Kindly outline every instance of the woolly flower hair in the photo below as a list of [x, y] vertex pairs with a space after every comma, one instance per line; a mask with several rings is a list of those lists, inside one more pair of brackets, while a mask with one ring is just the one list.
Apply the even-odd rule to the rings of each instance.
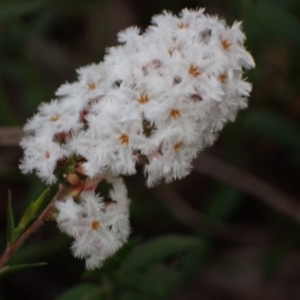
[[137, 27], [131, 27], [117, 34], [120, 45], [108, 49], [103, 62], [82, 67], [78, 71], [78, 78], [76, 82], [63, 84], [56, 92], [57, 99], [41, 104], [36, 115], [28, 121], [24, 128], [27, 135], [21, 142], [25, 154], [20, 166], [24, 174], [35, 170], [39, 177], [49, 184], [56, 182], [58, 168], [71, 158], [80, 164], [81, 173], [91, 178], [105, 175], [108, 171], [116, 175], [135, 174], [137, 162], [143, 163], [148, 186], [152, 186], [160, 180], [168, 181], [186, 176], [190, 171], [192, 159], [204, 148], [213, 143], [217, 134], [228, 120], [233, 121], [238, 110], [246, 107], [251, 85], [243, 79], [243, 69], [254, 68], [254, 61], [243, 45], [245, 37], [240, 28], [242, 23], [236, 22], [230, 27], [217, 17], [204, 14], [203, 9], [193, 10], [184, 9], [178, 17], [166, 12], [153, 17], [152, 24], [142, 34]]

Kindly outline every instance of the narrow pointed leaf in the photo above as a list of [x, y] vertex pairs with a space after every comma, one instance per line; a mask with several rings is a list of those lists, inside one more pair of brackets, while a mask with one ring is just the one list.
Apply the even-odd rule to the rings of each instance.
[[8, 198], [7, 215], [7, 243], [10, 244], [14, 238], [14, 219], [12, 206], [11, 191], [9, 190], [8, 194]]
[[22, 217], [15, 231], [15, 235], [18, 236], [26, 229], [29, 224], [37, 215], [41, 207], [42, 207], [46, 200], [50, 190], [50, 187], [48, 187], [35, 201], [30, 203]]
[[36, 263], [32, 264], [25, 264], [14, 266], [7, 266], [1, 269], [0, 272], [0, 279], [2, 279], [5, 277], [19, 272], [22, 271], [33, 268], [47, 265], [47, 263]]
[[32, 203], [33, 211], [35, 213], [37, 213], [40, 208], [41, 208], [45, 201], [50, 191], [50, 187], [46, 188], [45, 190], [37, 200]]

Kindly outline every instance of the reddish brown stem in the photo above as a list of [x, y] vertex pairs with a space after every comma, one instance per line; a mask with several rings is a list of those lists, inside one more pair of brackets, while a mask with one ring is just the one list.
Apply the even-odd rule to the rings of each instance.
[[18, 238], [15, 242], [7, 246], [7, 247], [2, 255], [1, 254], [0, 261], [0, 269], [2, 268], [18, 248], [23, 244], [25, 240], [39, 228], [42, 226], [45, 221], [49, 220], [49, 219], [54, 208], [54, 205], [57, 200], [62, 200], [67, 195], [69, 191], [69, 187], [62, 185], [60, 185], [58, 191], [48, 205], [33, 224], [21, 235]]

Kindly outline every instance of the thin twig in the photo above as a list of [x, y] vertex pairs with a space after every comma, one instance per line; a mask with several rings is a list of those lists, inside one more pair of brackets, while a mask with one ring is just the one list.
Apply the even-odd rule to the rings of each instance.
[[24, 242], [24, 241], [40, 227], [44, 224], [43, 223], [49, 219], [54, 208], [54, 205], [57, 200], [62, 200], [67, 194], [69, 190], [69, 187], [62, 185], [60, 185], [58, 191], [48, 205], [33, 224], [12, 244], [7, 246], [6, 250], [4, 252], [0, 258], [0, 270], [10, 258], [13, 254]]
[[17, 127], [0, 127], [0, 146], [3, 147], [13, 147], [19, 144], [20, 141], [24, 134], [21, 128]]
[[154, 189], [155, 192], [165, 206], [166, 206], [173, 216], [186, 225], [194, 230], [205, 232], [206, 230], [209, 235], [219, 239], [242, 242], [258, 243], [268, 241], [270, 236], [266, 230], [261, 228], [256, 228], [252, 226], [244, 225], [229, 225], [220, 221], [209, 219], [200, 212], [188, 205], [186, 201], [182, 199], [171, 185], [164, 185]]
[[244, 171], [230, 165], [218, 159], [207, 154], [201, 154], [194, 162], [193, 166], [194, 166], [193, 170], [197, 172], [221, 181], [226, 183], [253, 196], [259, 200], [270, 206], [275, 210], [297, 222], [300, 223], [300, 206], [298, 205], [299, 201], [295, 198], [288, 196], [274, 186]]

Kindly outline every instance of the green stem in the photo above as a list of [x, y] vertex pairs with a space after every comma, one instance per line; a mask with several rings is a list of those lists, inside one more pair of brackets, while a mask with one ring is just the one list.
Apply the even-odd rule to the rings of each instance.
[[56, 201], [65, 198], [69, 191], [69, 187], [62, 185], [60, 185], [58, 191], [48, 205], [40, 215], [35, 222], [33, 222], [31, 226], [11, 244], [7, 246], [7, 247], [2, 255], [1, 254], [0, 261], [0, 270], [1, 270], [9, 259], [24, 242], [27, 238], [43, 225], [43, 223], [49, 219], [54, 208], [54, 205]]

